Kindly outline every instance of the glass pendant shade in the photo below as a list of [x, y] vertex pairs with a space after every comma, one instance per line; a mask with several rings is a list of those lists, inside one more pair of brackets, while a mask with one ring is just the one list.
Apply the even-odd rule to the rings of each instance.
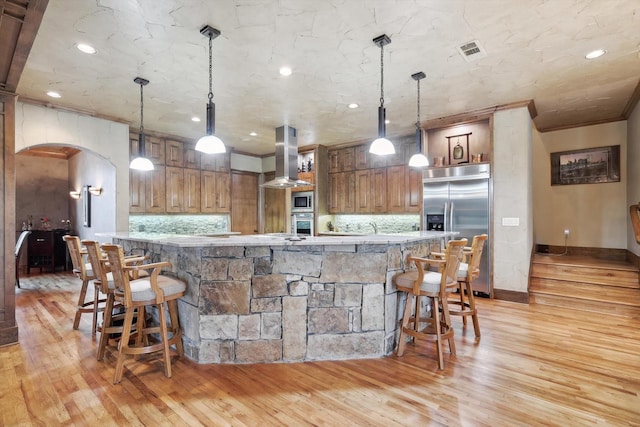
[[225, 153], [226, 149], [224, 144], [221, 139], [214, 135], [205, 135], [198, 140], [195, 147], [195, 150], [202, 152], [206, 154], [212, 154]]
[[394, 154], [395, 150], [394, 146], [391, 141], [384, 137], [379, 137], [371, 143], [369, 151], [370, 153], [378, 155], [387, 155]]
[[416, 153], [410, 158], [408, 166], [413, 167], [425, 167], [429, 166], [429, 162], [427, 157], [424, 154], [420, 153]]
[[154, 166], [152, 162], [148, 159], [144, 157], [137, 157], [132, 160], [130, 164], [130, 168], [135, 170], [146, 171], [154, 170]]

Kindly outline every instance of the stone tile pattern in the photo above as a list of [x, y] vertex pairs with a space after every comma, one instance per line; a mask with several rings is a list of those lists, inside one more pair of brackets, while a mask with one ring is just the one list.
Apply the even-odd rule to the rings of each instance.
[[260, 247], [213, 247], [199, 248], [170, 246], [126, 239], [114, 239], [115, 243], [123, 245], [126, 253], [149, 254], [152, 261], [168, 260], [172, 265], [163, 272], [188, 282], [188, 293], [178, 302], [186, 356], [198, 363], [270, 363], [383, 357], [391, 353], [395, 347], [404, 296], [396, 290], [392, 277], [404, 271], [406, 257], [410, 254], [426, 256], [429, 246], [429, 241], [408, 244]]
[[229, 230], [229, 215], [225, 214], [211, 215], [129, 215], [129, 231], [132, 232], [169, 233], [192, 235], [220, 232], [225, 232]]

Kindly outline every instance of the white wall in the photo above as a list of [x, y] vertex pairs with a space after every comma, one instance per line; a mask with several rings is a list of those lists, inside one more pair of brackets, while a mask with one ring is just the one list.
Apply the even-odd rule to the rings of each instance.
[[115, 230], [108, 231], [128, 231], [129, 191], [129, 129], [128, 125], [65, 111], [18, 102], [16, 108], [16, 135], [15, 148], [16, 152], [35, 146], [50, 144], [70, 146], [93, 152], [105, 159], [115, 167], [115, 191], [113, 203], [109, 210], [114, 215]]
[[[623, 121], [615, 122], [536, 134], [534, 142], [534, 209], [533, 213], [536, 238], [536, 243], [564, 246], [564, 228], [570, 229], [569, 246], [578, 247], [611, 248], [627, 249], [627, 220], [628, 216], [626, 155], [627, 151], [627, 124]], [[590, 148], [611, 145], [620, 145], [621, 167], [621, 182], [611, 183], [567, 185], [550, 185], [550, 153], [576, 149]]]
[[[493, 284], [495, 289], [523, 292], [527, 292], [530, 260], [533, 243], [532, 180], [531, 148], [532, 144], [532, 122], [527, 107], [498, 111], [493, 116], [493, 225]], [[502, 218], [519, 218], [519, 226], [502, 226]]]
[[[640, 202], [640, 104], [637, 104], [631, 115], [627, 121], [627, 169], [628, 173], [627, 184], [627, 212], [628, 206]], [[640, 257], [640, 244], [636, 241], [634, 232], [630, 221], [630, 217], [627, 213], [626, 230], [627, 249]]]
[[84, 218], [83, 199], [70, 199], [72, 204], [72, 212], [74, 228], [81, 239], [97, 240], [105, 242], [111, 240], [107, 238], [96, 238], [96, 233], [106, 233], [116, 230], [116, 219], [113, 209], [116, 203], [116, 168], [108, 161], [88, 152], [84, 151], [73, 156], [69, 161], [69, 187], [80, 192], [85, 185], [103, 188], [100, 196], [91, 195], [91, 218], [90, 227], [83, 226]]

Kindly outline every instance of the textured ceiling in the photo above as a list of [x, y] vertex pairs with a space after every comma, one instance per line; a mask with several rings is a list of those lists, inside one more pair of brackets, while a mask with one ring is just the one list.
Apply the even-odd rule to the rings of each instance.
[[[208, 40], [198, 30], [207, 23], [223, 33], [213, 41], [213, 90], [216, 107], [216, 132], [233, 149], [263, 155], [274, 151], [275, 128], [286, 123], [298, 129], [299, 144], [335, 144], [374, 138], [377, 133], [377, 108], [380, 96], [380, 50], [371, 39], [385, 33], [393, 40], [384, 49], [384, 96], [388, 120], [387, 135], [413, 133], [416, 116], [416, 84], [410, 74], [423, 70], [427, 76], [421, 83], [421, 117], [423, 121], [503, 104], [533, 99], [538, 112], [534, 124], [542, 130], [620, 118], [639, 81], [640, 71], [640, 3], [636, 0], [350, 0], [50, 0], [18, 87], [18, 93], [25, 98], [124, 120], [137, 129], [139, 125], [139, 88], [132, 80], [138, 75], [151, 81], [145, 88], [145, 129], [196, 139], [205, 131], [204, 115], [208, 89]], [[477, 39], [487, 56], [468, 63], [457, 51], [457, 46]], [[609, 51], [604, 57], [587, 62], [583, 55], [597, 47]], [[74, 47], [79, 41], [95, 46], [97, 55], [84, 55]], [[283, 64], [291, 67], [294, 73], [285, 79], [277, 71]], [[47, 90], [57, 90], [63, 96], [56, 101], [44, 95]], [[357, 110], [346, 107], [352, 101], [361, 105]], [[194, 114], [204, 119], [198, 124], [190, 120]]]

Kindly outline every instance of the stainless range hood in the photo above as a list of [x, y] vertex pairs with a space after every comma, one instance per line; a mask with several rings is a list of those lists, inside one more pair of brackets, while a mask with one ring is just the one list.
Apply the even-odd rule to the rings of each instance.
[[276, 177], [272, 180], [264, 183], [259, 186], [266, 188], [274, 188], [283, 189], [301, 186], [311, 186], [314, 184], [298, 179], [297, 164], [298, 160], [297, 141], [297, 132], [295, 128], [286, 125], [276, 128], [276, 146], [275, 155]]

